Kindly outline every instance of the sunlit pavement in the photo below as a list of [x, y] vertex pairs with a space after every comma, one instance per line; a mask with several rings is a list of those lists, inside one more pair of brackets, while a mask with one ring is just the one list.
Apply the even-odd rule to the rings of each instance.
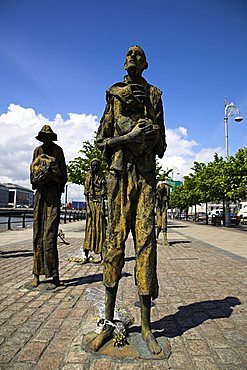
[[[69, 246], [59, 242], [59, 252], [61, 279], [67, 288], [57, 292], [30, 291], [22, 287], [32, 278], [32, 229], [0, 233], [0, 271], [1, 275], [0, 332], [0, 369], [83, 369], [111, 370], [138, 369], [204, 369], [246, 369], [247, 337], [247, 289], [246, 274], [247, 262], [244, 245], [246, 240], [246, 233], [182, 221], [172, 221], [169, 225], [169, 246], [164, 246], [161, 234], [158, 243], [158, 272], [160, 293], [152, 310], [153, 331], [157, 337], [166, 336], [171, 344], [172, 354], [168, 361], [162, 360], [139, 360], [120, 362], [113, 359], [82, 351], [80, 344], [82, 334], [94, 329], [98, 310], [92, 301], [86, 299], [87, 289], [97, 288], [103, 291], [102, 282], [102, 266], [94, 264], [81, 265], [68, 261], [68, 256], [77, 254], [83, 242], [85, 220], [61, 226]], [[136, 322], [131, 330], [135, 331], [139, 329], [140, 319], [140, 311], [134, 304], [138, 299], [136, 288], [134, 284], [134, 266], [135, 262], [132, 239], [129, 238], [126, 250], [126, 260], [123, 277], [120, 283], [118, 297], [122, 305], [126, 306], [135, 318]]]

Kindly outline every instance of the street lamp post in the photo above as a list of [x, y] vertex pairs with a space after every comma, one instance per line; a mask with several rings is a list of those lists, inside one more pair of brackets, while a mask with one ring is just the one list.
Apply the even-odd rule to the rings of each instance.
[[240, 116], [240, 112], [238, 107], [233, 103], [228, 103], [228, 101], [227, 97], [225, 97], [224, 106], [224, 118], [225, 136], [225, 147], [226, 159], [228, 159], [229, 155], [228, 136], [228, 118], [231, 116], [235, 116], [235, 120], [236, 122], [240, 122], [244, 119]]
[[[225, 97], [224, 104], [224, 117], [225, 137], [225, 156], [227, 161], [229, 157], [229, 147], [228, 142], [229, 138], [228, 133], [228, 121], [229, 117], [234, 116], [235, 116], [235, 121], [240, 123], [243, 119], [240, 114], [240, 111], [238, 107], [233, 103], [229, 103], [227, 97]], [[229, 201], [226, 201], [225, 218], [225, 225], [226, 227], [230, 226], [230, 206]]]

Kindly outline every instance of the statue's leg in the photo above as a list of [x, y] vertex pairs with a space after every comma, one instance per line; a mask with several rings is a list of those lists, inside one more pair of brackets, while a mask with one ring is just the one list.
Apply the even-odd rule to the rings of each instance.
[[[110, 320], [108, 321], [113, 321], [116, 298], [118, 286], [118, 282], [113, 288], [110, 288], [106, 287], [106, 292], [105, 290], [106, 295], [105, 300], [105, 319]], [[108, 341], [112, 338], [112, 336], [114, 328], [111, 326], [106, 325], [108, 326], [95, 338], [92, 341], [89, 345], [93, 351], [97, 351]]]
[[60, 283], [59, 274], [55, 275], [54, 274], [52, 282], [56, 287], [57, 285], [57, 287], [61, 285]]
[[159, 354], [162, 350], [162, 348], [154, 336], [151, 331], [150, 315], [151, 307], [151, 295], [139, 295], [139, 297], [141, 305], [141, 326], [142, 336], [145, 342], [146, 342], [149, 349], [152, 354]]
[[37, 287], [38, 286], [40, 282], [39, 279], [39, 275], [35, 274], [34, 273], [33, 279], [31, 284], [33, 287]]
[[167, 232], [167, 230], [163, 230], [163, 234], [164, 244], [166, 247], [168, 245]]
[[156, 239], [158, 240], [161, 229], [158, 225], [157, 227], [157, 234]]

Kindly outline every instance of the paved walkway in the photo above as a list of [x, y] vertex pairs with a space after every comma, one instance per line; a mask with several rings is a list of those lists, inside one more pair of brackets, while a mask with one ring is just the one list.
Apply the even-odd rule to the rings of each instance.
[[[213, 226], [209, 225], [197, 224], [191, 221], [187, 221], [169, 220], [170, 226], [171, 226], [170, 231], [175, 230], [177, 234], [182, 235], [190, 239], [192, 239], [205, 242], [211, 246], [221, 249], [236, 256], [247, 258], [247, 231], [232, 228], [218, 227]], [[170, 233], [170, 237], [174, 234]]]
[[[87, 299], [88, 289], [100, 289], [103, 293], [102, 282], [102, 265], [81, 265], [68, 261], [68, 256], [77, 254], [82, 244], [85, 220], [61, 226], [70, 245], [59, 242], [59, 251], [61, 278], [67, 288], [57, 292], [30, 291], [22, 287], [26, 282], [31, 280], [32, 260], [32, 229], [0, 233], [0, 345], [0, 369], [17, 370], [39, 369], [118, 370], [171, 369], [234, 370], [247, 369], [246, 355], [247, 351], [247, 284], [246, 280], [247, 262], [244, 253], [244, 244], [246, 233], [177, 221], [172, 222], [169, 227], [170, 246], [164, 248], [161, 235], [158, 244], [158, 270], [160, 294], [152, 310], [153, 329], [157, 337], [167, 336], [171, 344], [172, 354], [168, 361], [160, 360], [138, 360], [122, 362], [82, 351], [80, 345], [82, 335], [95, 327], [95, 321], [98, 311], [92, 300]], [[134, 304], [138, 299], [134, 281], [134, 254], [130, 237], [126, 251], [126, 261], [119, 289], [118, 299], [129, 309], [136, 321], [130, 331], [135, 332], [139, 330], [140, 320], [140, 311]], [[230, 237], [231, 243], [227, 244]]]

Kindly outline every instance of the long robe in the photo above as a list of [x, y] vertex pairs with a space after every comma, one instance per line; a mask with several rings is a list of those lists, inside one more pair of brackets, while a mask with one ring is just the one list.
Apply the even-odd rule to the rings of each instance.
[[84, 185], [84, 192], [86, 196], [87, 206], [87, 210], [86, 227], [84, 243], [84, 250], [92, 251], [99, 255], [102, 251], [102, 248], [105, 241], [106, 229], [105, 211], [104, 202], [104, 197], [106, 193], [106, 186], [105, 179], [100, 171], [96, 174], [92, 174], [92, 170], [88, 171]]
[[165, 183], [162, 183], [157, 186], [156, 193], [156, 217], [158, 236], [160, 231], [161, 231], [165, 234], [164, 237], [167, 238], [167, 211], [169, 207], [169, 199], [170, 189], [169, 185]]
[[[61, 194], [64, 190], [64, 186], [67, 181], [67, 172], [63, 150], [59, 146], [52, 142], [50, 146], [46, 147], [42, 145], [38, 147], [34, 150], [33, 159], [30, 176], [33, 189], [36, 189], [34, 201], [33, 237], [33, 249], [34, 253], [33, 270], [33, 274], [38, 275], [44, 275], [49, 278], [50, 277], [58, 276], [58, 264], [57, 237], [60, 218], [60, 202]], [[48, 161], [52, 159], [52, 164]]]

